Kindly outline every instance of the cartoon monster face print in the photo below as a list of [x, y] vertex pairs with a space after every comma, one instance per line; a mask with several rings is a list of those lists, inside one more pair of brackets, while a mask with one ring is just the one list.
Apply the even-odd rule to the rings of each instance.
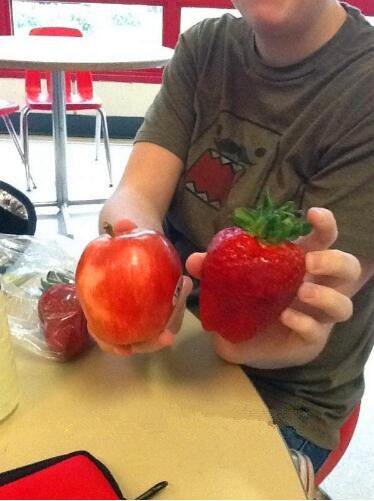
[[197, 159], [187, 170], [185, 177], [185, 189], [212, 207], [218, 210], [223, 206], [228, 195], [233, 186], [247, 170], [251, 166], [256, 165], [259, 160], [266, 154], [266, 148], [262, 147], [253, 148], [229, 137], [222, 137], [223, 129], [222, 125], [218, 124], [214, 135], [211, 139], [212, 145], [206, 148]]

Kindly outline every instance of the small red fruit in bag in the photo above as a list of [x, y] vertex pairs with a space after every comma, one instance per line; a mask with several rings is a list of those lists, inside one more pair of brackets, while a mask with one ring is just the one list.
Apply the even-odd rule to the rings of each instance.
[[92, 339], [88, 334], [86, 320], [78, 300], [75, 286], [72, 282], [73, 275], [50, 271], [47, 275], [46, 279], [42, 279], [41, 284], [43, 292], [38, 302], [38, 313], [48, 348], [55, 357], [60, 361], [67, 361], [76, 357], [84, 352], [93, 344]]

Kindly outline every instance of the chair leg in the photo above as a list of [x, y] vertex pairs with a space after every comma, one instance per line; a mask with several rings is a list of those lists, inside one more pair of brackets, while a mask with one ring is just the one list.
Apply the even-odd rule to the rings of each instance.
[[[30, 185], [32, 179], [29, 162], [29, 151], [28, 128], [28, 116], [31, 110], [27, 106], [21, 110], [20, 119], [20, 125], [21, 123], [20, 129], [22, 132], [23, 147], [24, 161], [25, 170], [26, 174], [27, 186], [27, 191], [31, 191]], [[33, 181], [33, 187], [36, 188], [36, 187]]]
[[[15, 130], [13, 124], [8, 115], [2, 117], [3, 119], [8, 132], [14, 143], [21, 158], [23, 164], [25, 165], [25, 159], [19, 139]], [[36, 186], [33, 179], [30, 174], [29, 178], [26, 170], [27, 191], [31, 191], [30, 186], [30, 180], [32, 183], [35, 190]]]
[[96, 151], [95, 156], [95, 160], [98, 161], [99, 157], [99, 151], [100, 147], [101, 137], [102, 119], [99, 110], [96, 112], [95, 131], [95, 145]]
[[102, 127], [104, 142], [107, 164], [109, 179], [109, 186], [111, 187], [113, 186], [112, 173], [111, 161], [109, 145], [109, 138], [107, 122], [105, 113], [100, 107], [98, 110], [101, 116]]
[[8, 115], [4, 115], [6, 116], [2, 116], [4, 122], [8, 132], [14, 143], [21, 158], [22, 162], [23, 164], [24, 162], [24, 157], [22, 149], [16, 133], [14, 129], [13, 125]]

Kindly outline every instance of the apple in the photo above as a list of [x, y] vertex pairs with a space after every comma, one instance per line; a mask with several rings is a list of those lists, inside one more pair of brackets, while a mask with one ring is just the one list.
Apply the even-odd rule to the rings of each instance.
[[88, 244], [81, 255], [76, 272], [76, 286], [79, 301], [86, 317], [89, 331], [95, 338], [112, 345], [127, 345], [151, 340], [157, 337], [165, 328], [171, 315], [183, 281], [181, 261], [175, 249], [168, 239], [160, 233], [152, 230], [138, 228], [127, 220], [116, 223], [114, 229], [108, 224], [105, 228], [107, 233], [95, 239]]

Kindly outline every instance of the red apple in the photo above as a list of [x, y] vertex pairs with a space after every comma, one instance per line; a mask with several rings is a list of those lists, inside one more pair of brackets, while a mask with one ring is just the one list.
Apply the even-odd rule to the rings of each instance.
[[165, 328], [172, 313], [177, 295], [182, 282], [182, 267], [178, 254], [166, 237], [156, 231], [136, 228], [133, 224], [123, 221], [116, 224], [114, 230], [107, 224], [109, 234], [104, 234], [88, 244], [79, 261], [76, 273], [76, 285], [79, 300], [87, 320], [90, 333], [96, 338], [113, 345], [126, 345], [151, 340], [158, 336]]

